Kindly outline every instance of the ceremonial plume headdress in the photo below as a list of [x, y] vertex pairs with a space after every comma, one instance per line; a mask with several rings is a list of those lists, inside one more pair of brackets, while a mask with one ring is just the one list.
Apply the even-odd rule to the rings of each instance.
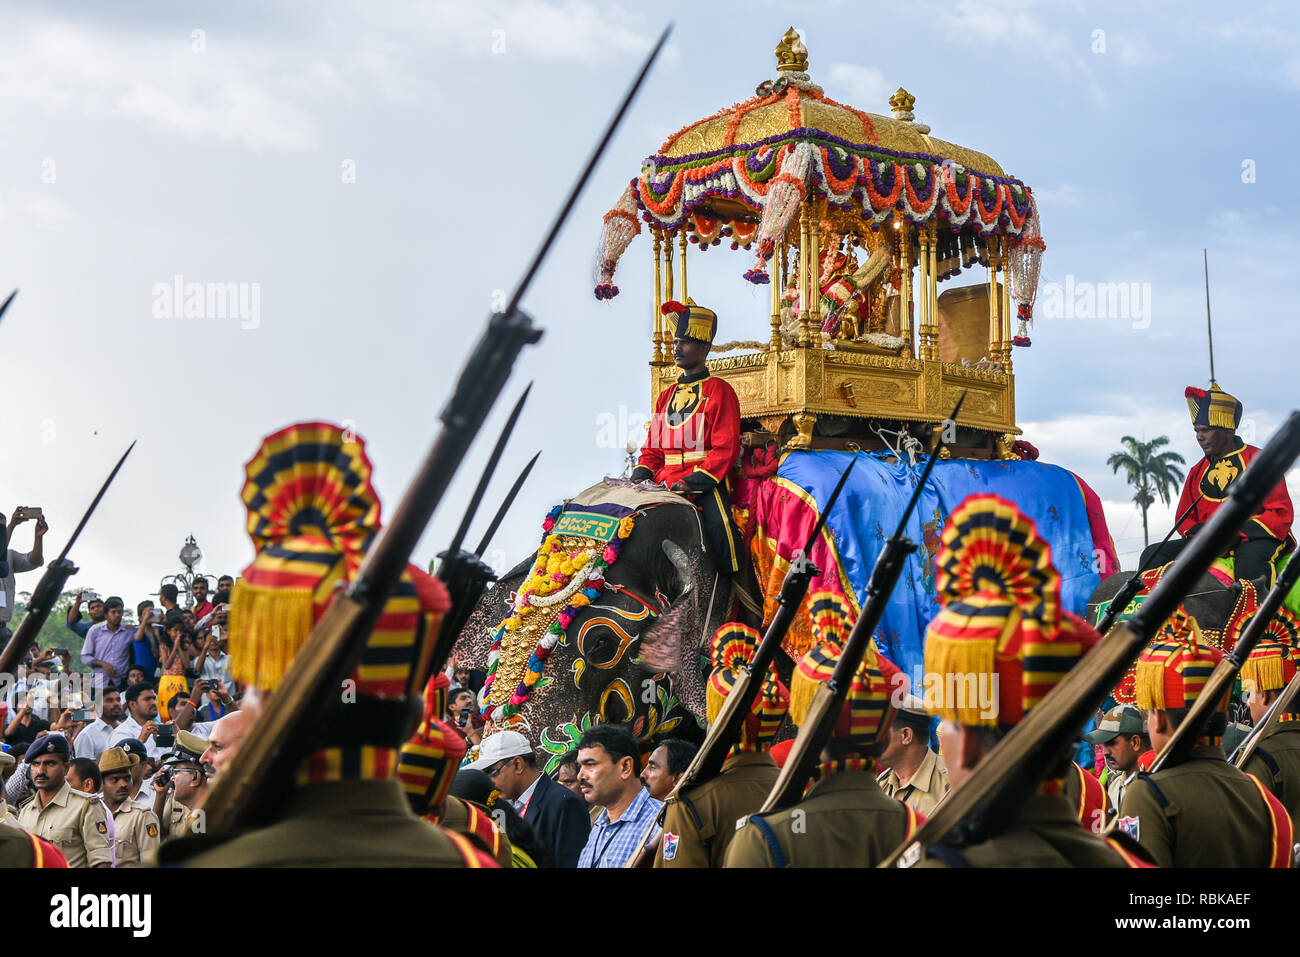
[[[363, 438], [329, 423], [309, 422], [291, 425], [267, 437], [245, 467], [246, 479], [240, 495], [247, 510], [247, 530], [258, 553], [235, 586], [230, 609], [230, 650], [234, 679], [270, 691], [276, 687], [341, 586], [353, 579], [380, 528], [380, 502], [371, 482], [372, 469]], [[445, 588], [436, 578], [409, 564], [380, 616], [351, 677], [359, 697], [398, 702], [412, 695], [411, 682], [425, 665], [442, 615], [450, 605]]]
[[[761, 638], [756, 630], [740, 623], [730, 622], [721, 626], [715, 634], [712, 650], [713, 669], [706, 688], [707, 717], [710, 723], [716, 720], [725, 700], [740, 677], [742, 667], [751, 661]], [[789, 694], [770, 664], [758, 694], [755, 698], [750, 714], [746, 716], [737, 750], [768, 750], [790, 705]]]
[[950, 516], [936, 561], [936, 584], [941, 610], [928, 627], [924, 655], [926, 682], [924, 699], [929, 713], [969, 726], [1012, 726], [1041, 701], [1098, 640], [1096, 632], [1079, 617], [1061, 609], [1061, 577], [1052, 564], [1050, 547], [1039, 535], [1035, 524], [1010, 502], [989, 494], [971, 496]]
[[[851, 681], [833, 733], [834, 738], [847, 742], [851, 750], [863, 751], [876, 744], [891, 725], [895, 710], [892, 703], [896, 694], [901, 701], [906, 691], [900, 670], [881, 654], [872, 639]], [[800, 659], [791, 682], [791, 718], [797, 725], [803, 723], [818, 687], [832, 677], [852, 627], [852, 613], [841, 596], [831, 592], [813, 593], [810, 599], [814, 647]]]

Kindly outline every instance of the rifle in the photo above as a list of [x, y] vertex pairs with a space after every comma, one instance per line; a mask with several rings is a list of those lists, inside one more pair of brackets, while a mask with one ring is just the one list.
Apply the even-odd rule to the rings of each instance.
[[134, 440], [120, 458], [100, 488], [59, 555], [46, 569], [33, 591], [24, 616], [0, 654], [0, 674], [11, 675], [16, 673], [17, 666], [40, 631], [69, 578], [78, 571], [77, 566], [66, 557], [135, 445]]
[[[1096, 629], [1100, 635], [1105, 636], [1108, 632], [1119, 614], [1123, 612], [1142, 587], [1141, 575], [1148, 570], [1148, 566], [1141, 566], [1125, 583], [1112, 599], [1104, 616], [1098, 621]], [[1177, 518], [1173, 526], [1160, 543], [1153, 555], [1170, 540], [1184, 520], [1205, 495], [1202, 491], [1196, 498]]]
[[208, 832], [230, 831], [270, 804], [293, 773], [293, 747], [301, 747], [328, 708], [337, 705], [340, 685], [356, 664], [373, 627], [410, 558], [412, 552], [524, 347], [540, 340], [542, 331], [518, 305], [669, 35], [671, 24], [660, 36], [625, 95], [503, 311], [492, 315], [459, 375], [449, 401], [440, 414], [441, 428], [389, 523], [378, 534], [354, 580], [331, 603], [306, 640], [311, 654], [297, 654], [259, 719], [251, 725], [229, 770], [219, 778], [204, 805]]
[[1181, 757], [1186, 750], [1180, 747], [1185, 740], [1194, 740], [1196, 732], [1206, 725], [1220, 700], [1230, 692], [1242, 665], [1261, 639], [1283, 601], [1300, 578], [1300, 561], [1290, 561], [1253, 615], [1230, 653], [1222, 658], [1211, 674], [1198, 697], [1155, 759], [1148, 773], [1154, 773], [1167, 764], [1176, 753]]
[[1132, 617], [1112, 628], [1108, 637], [1084, 657], [1028, 715], [1008, 732], [983, 761], [916, 834], [893, 851], [880, 866], [913, 866], [921, 857], [923, 847], [952, 838], [967, 842], [984, 833], [995, 832], [990, 819], [995, 807], [1004, 820], [1010, 820], [1037, 786], [1044, 767], [1061, 759], [1086, 723], [1143, 649], [1151, 635], [1160, 627], [1207, 568], [1236, 538], [1239, 529], [1257, 510], [1300, 453], [1300, 412], [1294, 412], [1231, 488], [1229, 496], [1185, 549]]
[[497, 579], [496, 571], [481, 558], [496, 529], [505, 516], [540, 455], [540, 450], [530, 459], [501, 503], [488, 529], [474, 554], [458, 549], [454, 554], [449, 550], [439, 554], [444, 563], [438, 574], [446, 583], [452, 599], [452, 607], [443, 621], [422, 681], [414, 689], [415, 694], [421, 693], [425, 681], [444, 667], [461, 632], [482, 597], [488, 583]]
[[481, 554], [470, 553], [461, 547], [469, 528], [518, 420], [532, 387], [531, 381], [513, 407], [490, 455], [485, 468], [472, 494], [470, 502], [448, 548], [437, 555], [439, 561], [436, 571], [430, 570], [446, 585], [451, 602], [450, 609], [441, 622], [438, 635], [425, 666], [413, 671], [410, 695], [420, 695], [429, 676], [443, 667], [457, 636], [472, 612], [487, 582], [494, 580], [496, 572], [481, 559]]
[[803, 549], [797, 553], [783, 580], [778, 597], [779, 606], [751, 660], [742, 666], [741, 675], [727, 696], [703, 743], [665, 801], [655, 821], [642, 839], [637, 851], [625, 866], [633, 869], [652, 866], [653, 856], [650, 835], [662, 825], [669, 805], [678, 800], [682, 791], [708, 781], [719, 774], [728, 755], [740, 738], [744, 721], [760, 691], [769, 667], [803, 602], [812, 579], [821, 575], [821, 570], [808, 558], [825, 525], [828, 517], [856, 463], [855, 456], [844, 471], [824, 507]]
[[1290, 712], [1292, 703], [1300, 691], [1300, 673], [1296, 674], [1275, 701], [1263, 718], [1237, 748], [1229, 761], [1237, 768], [1243, 768], [1253, 754], [1260, 741], [1278, 722], [1280, 715]]
[[[839, 660], [828, 681], [817, 688], [806, 717], [774, 785], [758, 813], [763, 814], [792, 806], [800, 800], [838, 721], [847, 693], [907, 559], [918, 548], [904, 533], [943, 446], [943, 426], [937, 428], [926, 465], [896, 529], [886, 543], [875, 565], [867, 587], [867, 597], [861, 613], [844, 643]], [[946, 423], [954, 423], [967, 394], [963, 391]]]

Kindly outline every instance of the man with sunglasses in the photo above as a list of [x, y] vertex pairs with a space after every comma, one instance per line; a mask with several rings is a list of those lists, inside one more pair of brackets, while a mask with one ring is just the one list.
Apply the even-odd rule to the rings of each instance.
[[551, 780], [537, 765], [536, 753], [526, 737], [516, 731], [502, 731], [486, 739], [479, 748], [478, 759], [465, 767], [485, 772], [502, 795], [508, 799], [527, 823], [531, 825], [546, 851], [544, 866], [574, 868], [589, 836], [590, 821], [584, 802], [569, 790]]

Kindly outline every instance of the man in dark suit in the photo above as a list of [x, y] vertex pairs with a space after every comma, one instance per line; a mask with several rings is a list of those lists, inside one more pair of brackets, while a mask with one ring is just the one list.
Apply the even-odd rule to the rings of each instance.
[[577, 866], [579, 856], [587, 841], [590, 829], [590, 820], [586, 804], [571, 791], [553, 782], [537, 765], [536, 753], [526, 737], [516, 731], [502, 731], [483, 740], [477, 760], [465, 767], [484, 772], [533, 829], [547, 852], [543, 866], [572, 868]]

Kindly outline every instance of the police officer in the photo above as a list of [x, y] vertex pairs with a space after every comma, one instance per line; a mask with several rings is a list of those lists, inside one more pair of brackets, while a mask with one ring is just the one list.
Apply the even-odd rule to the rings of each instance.
[[[901, 684], [899, 670], [881, 655], [872, 641], [850, 685], [830, 742], [821, 754], [823, 760], [804, 799], [790, 808], [765, 814], [753, 814], [740, 826], [726, 853], [725, 867], [873, 867], [914, 831], [923, 819], [912, 807], [883, 793], [876, 779], [879, 770], [876, 760], [888, 738], [889, 725], [898, 716], [890, 700]], [[814, 646], [799, 662], [791, 683], [791, 716], [797, 725], [803, 722], [818, 687], [830, 678], [840, 658], [842, 646], [851, 628], [849, 611], [839, 596], [824, 592], [812, 598]]]
[[115, 867], [139, 866], [146, 855], [154, 851], [160, 843], [161, 835], [158, 817], [150, 810], [146, 810], [129, 799], [132, 786], [132, 768], [141, 761], [137, 755], [121, 748], [110, 748], [101, 753], [99, 764], [102, 780], [104, 804], [113, 816], [115, 844]]
[[[1258, 781], [1227, 763], [1220, 740], [1226, 726], [1226, 696], [1203, 728], [1158, 772], [1140, 774], [1124, 794], [1117, 825], [1143, 845], [1161, 867], [1290, 867], [1291, 823], [1280, 802]], [[1148, 734], [1158, 754], [1163, 749], [1199, 695], [1207, 678], [1222, 658], [1222, 651], [1201, 643], [1198, 624], [1180, 607], [1143, 651], [1136, 668], [1137, 705], [1147, 711]]]
[[[926, 630], [924, 673], [945, 678], [936, 689], [927, 688], [926, 707], [940, 718], [940, 740], [952, 789], [959, 789], [1005, 735], [1039, 702], [1099, 639], [1096, 632], [1079, 617], [1061, 610], [1061, 577], [1049, 560], [1050, 551], [1032, 522], [1011, 503], [991, 494], [969, 497], [951, 516], [936, 561], [936, 588], [942, 608]], [[1040, 784], [1021, 806], [987, 821], [983, 834], [963, 844], [932, 844], [917, 865], [925, 867], [1141, 867], [1140, 858], [1119, 839], [1102, 839], [1080, 827], [1077, 812], [1063, 797], [1066, 773], [1072, 773], [1069, 752], [1063, 752], [1031, 770]]]
[[70, 787], [66, 780], [71, 751], [68, 741], [61, 733], [44, 735], [32, 743], [24, 757], [30, 767], [35, 795], [18, 811], [18, 823], [29, 832], [53, 844], [65, 857], [69, 867], [110, 867], [113, 860], [106, 814], [103, 803]]
[[[721, 867], [736, 830], [736, 822], [759, 809], [776, 780], [779, 770], [768, 751], [789, 706], [789, 695], [770, 667], [762, 686], [743, 724], [740, 741], [726, 759], [718, 776], [679, 793], [678, 799], [666, 804], [662, 835], [654, 863], [654, 867]], [[740, 675], [741, 666], [751, 661], [760, 637], [754, 629], [733, 622], [723, 625], [715, 635], [712, 650], [714, 668], [707, 687], [707, 720], [715, 721], [726, 698]]]
[[925, 816], [930, 815], [949, 789], [947, 770], [942, 758], [929, 747], [930, 716], [925, 712], [922, 700], [909, 694], [899, 707], [882, 743], [883, 747], [879, 763], [888, 768], [878, 777], [878, 783], [885, 794], [903, 802]]

